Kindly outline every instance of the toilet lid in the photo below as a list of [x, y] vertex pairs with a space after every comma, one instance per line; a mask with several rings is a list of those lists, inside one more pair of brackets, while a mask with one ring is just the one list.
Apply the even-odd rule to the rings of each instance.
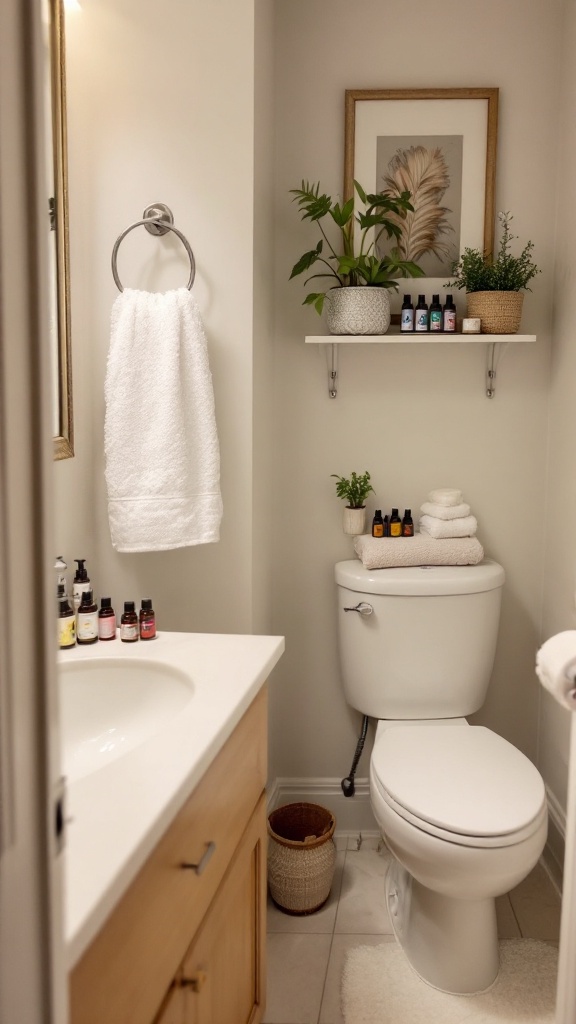
[[417, 819], [446, 831], [466, 836], [488, 837], [509, 835], [521, 831], [541, 814], [545, 801], [544, 782], [534, 765], [516, 748], [489, 729], [473, 726], [457, 728], [430, 725], [425, 728], [397, 727], [386, 729], [375, 745], [372, 757], [372, 768], [381, 792], [391, 798], [391, 803]]

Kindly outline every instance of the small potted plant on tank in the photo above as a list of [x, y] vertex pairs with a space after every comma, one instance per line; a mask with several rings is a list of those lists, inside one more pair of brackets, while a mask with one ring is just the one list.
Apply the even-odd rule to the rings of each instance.
[[343, 528], [345, 533], [354, 536], [364, 533], [365, 525], [365, 504], [367, 496], [371, 492], [375, 493], [370, 481], [370, 474], [367, 470], [363, 475], [352, 472], [349, 479], [332, 473], [331, 476], [336, 478], [336, 495], [347, 502], [344, 509]]

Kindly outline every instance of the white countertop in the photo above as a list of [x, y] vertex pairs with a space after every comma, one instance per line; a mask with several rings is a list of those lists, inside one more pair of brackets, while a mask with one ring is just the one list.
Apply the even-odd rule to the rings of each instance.
[[285, 645], [282, 637], [162, 632], [154, 641], [128, 644], [118, 641], [74, 648], [59, 654], [59, 662], [99, 658], [123, 657], [159, 660], [190, 674], [195, 694], [187, 707], [154, 735], [126, 755], [69, 785], [67, 799], [68, 823], [65, 854], [65, 936], [70, 969], [79, 959], [240, 720], [282, 654]]

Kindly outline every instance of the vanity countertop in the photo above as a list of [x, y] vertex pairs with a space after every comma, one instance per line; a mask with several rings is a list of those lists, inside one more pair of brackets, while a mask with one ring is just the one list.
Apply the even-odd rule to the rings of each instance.
[[161, 632], [152, 643], [100, 643], [59, 653], [59, 663], [88, 659], [124, 658], [160, 661], [189, 674], [195, 692], [187, 707], [156, 733], [124, 756], [68, 785], [66, 814], [68, 819], [65, 854], [65, 936], [69, 969], [77, 962], [250, 705], [284, 650], [284, 638], [267, 636], [176, 633]]

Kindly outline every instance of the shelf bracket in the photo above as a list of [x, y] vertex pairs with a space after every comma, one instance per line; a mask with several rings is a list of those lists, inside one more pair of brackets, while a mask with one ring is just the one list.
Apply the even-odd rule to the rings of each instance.
[[496, 343], [492, 342], [488, 347], [487, 354], [486, 385], [486, 397], [492, 399], [495, 394], [495, 388], [496, 374], [495, 361]]
[[338, 375], [337, 364], [337, 345], [333, 343], [330, 346], [331, 353], [330, 354], [330, 365], [328, 383], [328, 391], [330, 399], [335, 399], [337, 396], [337, 379]]

